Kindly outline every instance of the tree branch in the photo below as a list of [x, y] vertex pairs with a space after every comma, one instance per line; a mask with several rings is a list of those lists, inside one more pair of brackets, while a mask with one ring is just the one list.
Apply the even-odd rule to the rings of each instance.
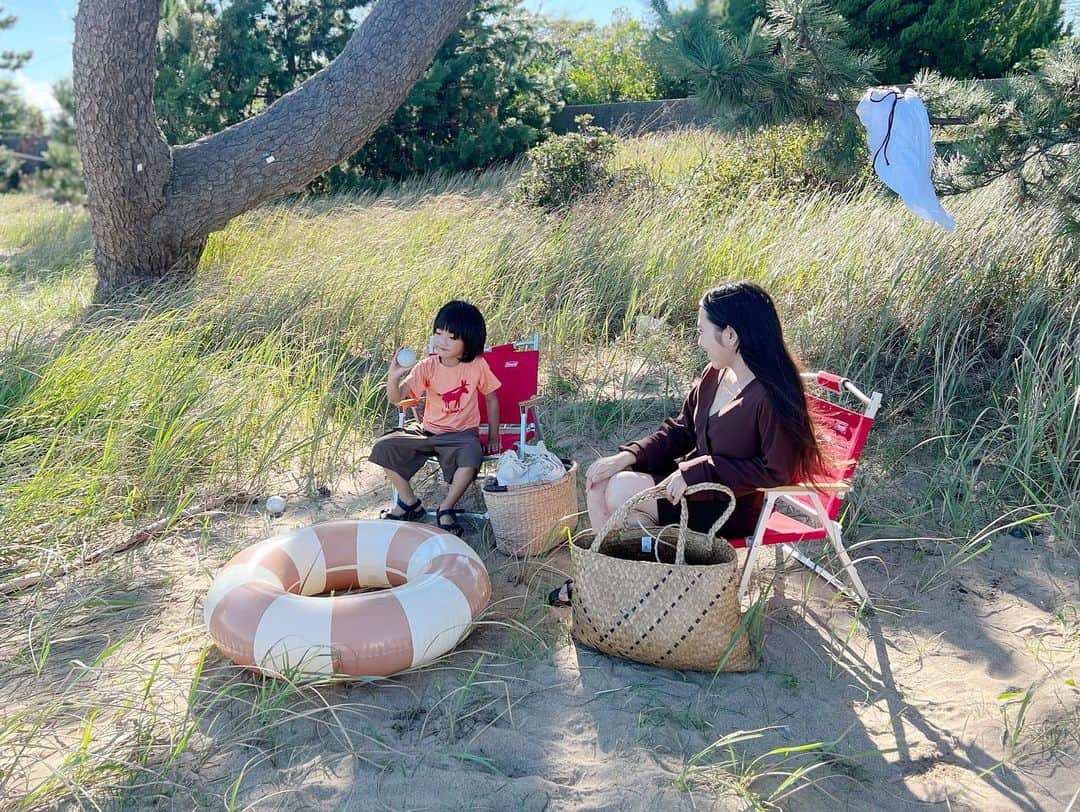
[[182, 219], [188, 237], [222, 228], [232, 218], [268, 200], [298, 190], [322, 172], [355, 152], [383, 121], [393, 114], [447, 37], [457, 29], [475, 0], [379, 0], [339, 56], [328, 66], [260, 114], [201, 140], [174, 149], [173, 178], [167, 190], [167, 211]]

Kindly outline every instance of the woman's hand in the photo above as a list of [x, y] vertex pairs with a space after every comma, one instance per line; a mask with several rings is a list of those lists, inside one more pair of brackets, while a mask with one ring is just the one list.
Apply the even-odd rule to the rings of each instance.
[[631, 467], [636, 460], [634, 455], [626, 451], [622, 451], [614, 455], [599, 458], [591, 464], [586, 473], [587, 488], [592, 489], [602, 486], [616, 474]]
[[688, 486], [681, 472], [677, 470], [658, 484], [665, 489], [665, 496], [673, 505], [678, 504]]

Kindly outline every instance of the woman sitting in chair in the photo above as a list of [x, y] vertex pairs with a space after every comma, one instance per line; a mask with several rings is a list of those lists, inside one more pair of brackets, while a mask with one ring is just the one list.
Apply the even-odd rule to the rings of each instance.
[[[596, 460], [587, 471], [587, 505], [592, 527], [598, 531], [627, 498], [657, 484], [663, 486], [666, 498], [641, 504], [630, 516], [649, 526], [678, 523], [681, 510], [680, 499], [688, 486], [710, 481], [728, 486], [736, 496], [736, 507], [721, 531], [727, 538], [751, 535], [763, 505], [763, 494], [757, 490], [810, 479], [822, 462], [798, 369], [784, 343], [780, 322], [771, 297], [761, 287], [746, 281], [722, 285], [709, 290], [701, 300], [698, 315], [699, 345], [709, 362], [687, 396], [679, 415], [667, 419], [655, 433], [620, 447], [619, 453]], [[727, 508], [727, 497], [712, 490], [689, 496], [689, 528], [706, 533]], [[552, 604], [567, 605], [573, 588], [569, 582], [550, 594]]]

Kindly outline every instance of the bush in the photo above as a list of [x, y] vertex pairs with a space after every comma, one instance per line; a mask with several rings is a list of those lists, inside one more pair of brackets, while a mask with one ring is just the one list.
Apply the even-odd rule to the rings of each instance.
[[805, 193], [821, 189], [844, 191], [858, 186], [867, 175], [868, 162], [854, 160], [860, 144], [843, 144], [844, 161], [837, 153], [842, 150], [835, 133], [826, 135], [822, 124], [797, 123], [765, 128], [730, 141], [730, 150], [706, 157], [695, 169], [689, 183], [690, 190], [703, 205], [717, 204], [729, 200], [743, 198], [751, 193], [768, 196], [777, 196], [789, 193]]
[[611, 186], [616, 176], [609, 166], [620, 139], [608, 134], [603, 128], [591, 125], [592, 116], [586, 115], [575, 118], [579, 131], [553, 137], [530, 150], [528, 154], [532, 166], [523, 176], [515, 192], [515, 199], [519, 202], [549, 210], [564, 208], [579, 198]]

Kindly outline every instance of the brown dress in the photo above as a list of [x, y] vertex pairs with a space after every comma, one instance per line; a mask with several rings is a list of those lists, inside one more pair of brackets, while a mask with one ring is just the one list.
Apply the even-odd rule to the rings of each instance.
[[[720, 372], [709, 365], [691, 390], [679, 414], [665, 420], [659, 430], [651, 435], [619, 447], [634, 454], [636, 462], [631, 469], [652, 475], [657, 482], [679, 468], [688, 486], [708, 481], [724, 484], [736, 494], [736, 508], [721, 532], [730, 539], [752, 534], [763, 504], [763, 494], [756, 489], [790, 484], [794, 478], [797, 460], [795, 444], [782, 427], [765, 386], [755, 377], [733, 400], [714, 415], [709, 414], [720, 380]], [[688, 497], [690, 513], [688, 524], [692, 528], [705, 533], [726, 508], [728, 498], [713, 491]], [[680, 507], [660, 498], [657, 503], [661, 524], [677, 523]]]

